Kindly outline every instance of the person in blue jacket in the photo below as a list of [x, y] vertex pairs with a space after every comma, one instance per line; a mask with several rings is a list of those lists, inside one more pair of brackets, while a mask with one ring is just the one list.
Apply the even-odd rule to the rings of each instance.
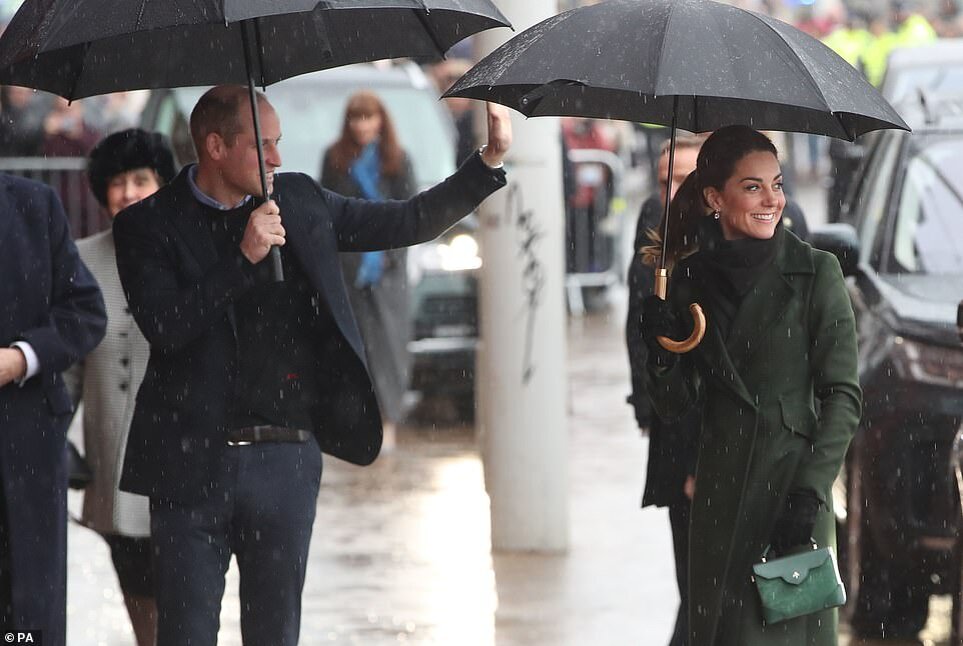
[[0, 173], [0, 359], [0, 579], [0, 630], [40, 630], [46, 646], [64, 646], [66, 626], [66, 496], [67, 482], [66, 432], [73, 406], [60, 374], [100, 343], [107, 322], [99, 286], [81, 260], [71, 238], [62, 205], [52, 188], [37, 182]]

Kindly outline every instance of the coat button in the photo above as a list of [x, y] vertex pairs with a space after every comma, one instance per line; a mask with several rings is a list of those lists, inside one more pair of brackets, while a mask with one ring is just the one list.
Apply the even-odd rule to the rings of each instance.
[[127, 391], [128, 387], [129, 387], [128, 383], [122, 381], [119, 385], [119, 389], [122, 391]]
[[122, 357], [120, 360], [120, 364], [125, 367], [127, 367], [128, 366], [130, 362], [128, 357]]

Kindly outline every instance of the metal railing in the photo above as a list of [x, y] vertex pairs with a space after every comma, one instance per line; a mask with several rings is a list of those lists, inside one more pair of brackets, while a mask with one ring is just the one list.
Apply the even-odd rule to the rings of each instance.
[[75, 238], [82, 238], [106, 229], [110, 225], [100, 205], [90, 191], [86, 171], [87, 160], [83, 157], [0, 157], [0, 172], [28, 178], [48, 184], [57, 192], [63, 204], [70, 226], [71, 235]]
[[619, 156], [610, 151], [598, 149], [573, 149], [568, 151], [568, 158], [575, 168], [576, 182], [590, 182], [595, 194], [590, 206], [568, 209], [566, 228], [566, 288], [569, 311], [577, 316], [584, 314], [583, 287], [603, 288], [617, 283], [621, 274], [619, 241], [623, 226], [621, 219], [622, 213], [612, 208], [613, 200], [621, 194], [624, 172], [624, 162]]

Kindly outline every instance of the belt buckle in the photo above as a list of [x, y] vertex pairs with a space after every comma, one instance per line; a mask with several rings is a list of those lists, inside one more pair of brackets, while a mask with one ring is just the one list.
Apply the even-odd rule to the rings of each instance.
[[227, 442], [228, 446], [237, 447], [248, 446], [254, 443], [250, 441], [236, 441], [228, 440]]

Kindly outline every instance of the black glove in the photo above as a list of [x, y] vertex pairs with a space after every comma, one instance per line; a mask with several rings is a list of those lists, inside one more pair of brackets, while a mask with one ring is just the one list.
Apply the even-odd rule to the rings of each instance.
[[648, 429], [651, 424], [651, 405], [648, 400], [648, 397], [644, 394], [634, 392], [626, 397], [626, 402], [630, 404], [633, 408], [637, 426], [641, 429]]
[[783, 510], [777, 520], [770, 539], [771, 546], [777, 553], [784, 553], [789, 549], [800, 545], [809, 544], [821, 503], [813, 491], [809, 489], [793, 489], [787, 496]]
[[669, 303], [655, 295], [649, 295], [642, 301], [641, 328], [641, 335], [649, 351], [649, 361], [661, 367], [671, 367], [677, 360], [679, 356], [663, 348], [658, 342], [657, 337], [662, 336], [673, 338], [678, 334], [679, 324], [674, 312]]

